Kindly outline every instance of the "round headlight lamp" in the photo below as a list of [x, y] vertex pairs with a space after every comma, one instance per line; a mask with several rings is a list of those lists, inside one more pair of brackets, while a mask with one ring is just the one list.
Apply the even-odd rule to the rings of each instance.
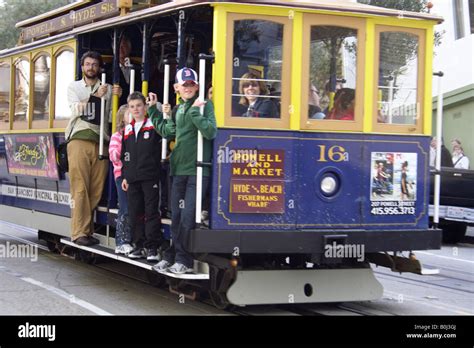
[[337, 191], [337, 187], [338, 185], [336, 179], [332, 176], [325, 176], [321, 181], [321, 185], [320, 185], [322, 193], [327, 196], [331, 196]]

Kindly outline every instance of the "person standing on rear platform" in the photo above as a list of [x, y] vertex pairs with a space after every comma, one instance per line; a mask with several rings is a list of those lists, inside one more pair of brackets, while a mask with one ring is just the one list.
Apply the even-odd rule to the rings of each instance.
[[[150, 109], [151, 118], [156, 129], [165, 138], [175, 138], [176, 144], [171, 154], [170, 161], [170, 174], [172, 178], [171, 200], [172, 220], [171, 228], [172, 240], [172, 246], [164, 252], [163, 260], [153, 267], [158, 271], [168, 271], [177, 274], [189, 273], [193, 271], [193, 257], [185, 250], [184, 246], [195, 226], [196, 184], [197, 166], [196, 168], [198, 130], [202, 133], [204, 140], [204, 162], [210, 162], [212, 154], [212, 140], [216, 137], [217, 131], [213, 105], [210, 100], [200, 101], [197, 94], [199, 89], [197, 73], [193, 70], [186, 67], [177, 72], [175, 86], [180, 97], [180, 104], [177, 110], [175, 119], [163, 119], [163, 113]], [[210, 172], [208, 167], [203, 167], [203, 182], [202, 189], [204, 198], [207, 190]], [[167, 104], [162, 107], [164, 112], [171, 115], [171, 106]], [[201, 115], [200, 106], [204, 106], [204, 114]]]
[[[72, 111], [72, 115], [65, 132], [66, 138], [69, 142], [67, 146], [67, 152], [69, 160], [69, 174], [71, 198], [71, 240], [77, 244], [87, 246], [98, 244], [99, 240], [93, 237], [94, 229], [93, 213], [100, 200], [108, 170], [109, 162], [99, 160], [100, 122], [101, 110], [100, 106], [101, 98], [105, 98], [106, 120], [109, 116], [112, 92], [121, 96], [121, 88], [108, 85], [102, 85], [99, 77], [103, 59], [99, 53], [92, 51], [87, 51], [81, 58], [82, 79], [71, 83], [68, 87], [67, 93], [68, 103]], [[109, 127], [104, 127], [104, 138], [107, 142], [109, 138], [105, 130]]]
[[125, 128], [129, 123], [128, 109], [127, 105], [122, 105], [118, 111], [116, 117], [116, 132], [112, 135], [109, 147], [109, 158], [113, 165], [114, 171], [114, 176], [116, 184], [119, 209], [117, 215], [115, 240], [116, 244], [115, 253], [120, 254], [127, 254], [134, 250], [131, 245], [132, 237], [129, 221], [127, 193], [122, 188], [123, 177], [122, 172], [123, 165], [121, 159], [123, 133]]
[[146, 100], [142, 93], [135, 92], [128, 96], [128, 107], [133, 119], [125, 128], [122, 144], [121, 160], [123, 164], [122, 172], [124, 179], [122, 183], [122, 189], [127, 192], [129, 207], [129, 213], [135, 248], [128, 256], [133, 259], [146, 258], [150, 262], [156, 262], [160, 260], [158, 249], [164, 240], [161, 230], [161, 217], [159, 211], [159, 202], [160, 196], [159, 192], [161, 152], [161, 137], [156, 131], [146, 112]]

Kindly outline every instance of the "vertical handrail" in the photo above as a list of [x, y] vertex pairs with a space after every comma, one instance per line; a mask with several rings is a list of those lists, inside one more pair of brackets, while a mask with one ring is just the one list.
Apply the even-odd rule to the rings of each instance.
[[[133, 69], [130, 70], [130, 75], [129, 79], [130, 83], [129, 95], [131, 95], [135, 90], [135, 70]], [[128, 120], [130, 124], [132, 121], [132, 116], [131, 112], [128, 112]]]
[[442, 78], [444, 75], [444, 73], [440, 71], [432, 75], [438, 76], [438, 100], [437, 107], [436, 130], [436, 151], [435, 170], [436, 168], [434, 188], [435, 189], [434, 196], [434, 218], [433, 216], [434, 227], [437, 228], [439, 221], [440, 198], [441, 172], [441, 157], [442, 135], [442, 125], [443, 105]]
[[132, 69], [130, 71], [130, 94], [132, 94], [135, 90], [135, 71], [136, 70]]
[[[164, 79], [163, 94], [163, 103], [164, 105], [169, 104], [169, 89], [170, 71], [170, 67], [169, 62], [165, 61]], [[162, 162], [166, 162], [167, 152], [167, 140], [164, 136], [162, 139], [162, 147], [161, 158]], [[170, 115], [166, 113], [163, 113], [163, 118], [165, 119], [169, 119]]]
[[[106, 94], [104, 94], [101, 98], [101, 108], [100, 113], [101, 111], [100, 118], [100, 132], [99, 153], [99, 159], [103, 159], [104, 157], [104, 139], [105, 119], [105, 106], [106, 100], [105, 98]], [[102, 86], [105, 85], [106, 81], [106, 74], [102, 72], [102, 76], [101, 83], [102, 81]]]
[[[113, 35], [113, 58], [112, 79], [112, 83], [113, 87], [120, 87], [120, 68], [119, 53], [120, 41], [121, 33], [119, 33], [119, 29], [115, 28]], [[118, 94], [112, 94], [111, 104], [112, 114], [112, 135], [116, 130], [116, 117], [119, 107], [119, 98]]]
[[148, 96], [149, 88], [150, 67], [149, 56], [149, 47], [151, 46], [150, 42], [150, 33], [152, 26], [148, 22], [143, 23], [142, 36], [142, 61], [141, 80], [142, 82], [141, 91], [144, 96]]
[[[202, 220], [202, 199], [203, 169], [202, 165], [203, 161], [203, 137], [201, 131], [198, 130], [197, 149], [197, 164], [196, 191], [196, 213], [195, 220], [196, 224], [201, 224]], [[205, 98], [205, 87], [206, 65], [206, 58], [201, 58], [199, 62], [199, 100], [204, 102]], [[200, 109], [201, 115], [204, 115], [204, 104]]]
[[391, 124], [393, 123], [393, 107], [394, 87], [394, 78], [391, 74], [388, 79], [389, 81], [388, 101], [388, 123]]

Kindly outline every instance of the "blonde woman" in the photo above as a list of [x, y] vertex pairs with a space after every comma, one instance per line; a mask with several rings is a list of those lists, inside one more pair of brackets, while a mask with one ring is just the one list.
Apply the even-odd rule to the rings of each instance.
[[114, 168], [114, 176], [116, 184], [119, 208], [116, 223], [116, 246], [115, 253], [122, 254], [129, 254], [133, 249], [131, 242], [132, 237], [128, 214], [128, 210], [127, 193], [122, 188], [122, 182], [123, 182], [121, 157], [123, 133], [129, 119], [128, 114], [128, 105], [122, 105], [118, 111], [116, 117], [116, 132], [112, 135], [109, 147], [109, 156]]
[[265, 95], [268, 95], [268, 90], [263, 81], [261, 81], [260, 77], [252, 73], [245, 73], [242, 77], [239, 84], [239, 90], [242, 97], [238, 103], [248, 108], [246, 112], [241, 116], [244, 117], [271, 118], [279, 118], [279, 111], [275, 103], [270, 98], [266, 98]]

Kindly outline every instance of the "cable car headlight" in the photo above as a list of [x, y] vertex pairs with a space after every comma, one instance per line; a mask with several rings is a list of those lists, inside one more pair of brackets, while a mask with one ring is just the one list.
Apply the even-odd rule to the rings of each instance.
[[334, 195], [338, 192], [339, 185], [338, 181], [334, 175], [327, 173], [322, 179], [320, 183], [320, 189], [324, 196], [329, 197]]

